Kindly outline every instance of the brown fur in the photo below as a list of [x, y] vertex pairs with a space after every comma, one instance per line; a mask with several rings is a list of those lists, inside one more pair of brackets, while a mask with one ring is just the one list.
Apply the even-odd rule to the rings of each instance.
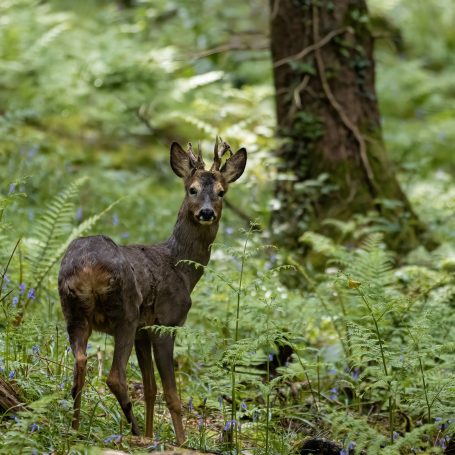
[[202, 163], [185, 152], [177, 143], [171, 145], [171, 166], [175, 173], [183, 179], [186, 193], [173, 232], [167, 241], [157, 245], [134, 245], [120, 246], [106, 236], [93, 236], [77, 239], [71, 243], [62, 260], [59, 276], [59, 292], [72, 350], [75, 358], [73, 394], [74, 402], [73, 429], [79, 427], [81, 396], [86, 370], [86, 348], [88, 339], [93, 329], [114, 335], [114, 352], [112, 366], [107, 379], [107, 384], [116, 397], [135, 435], [139, 434], [139, 428], [133, 413], [126, 380], [126, 365], [134, 344], [143, 379], [146, 408], [146, 436], [151, 437], [153, 432], [153, 410], [157, 391], [151, 352], [153, 347], [154, 358], [161, 377], [166, 402], [172, 418], [178, 444], [182, 444], [185, 440], [181, 414], [181, 406], [176, 386], [173, 363], [174, 338], [170, 335], [165, 335], [141, 329], [153, 325], [178, 326], [183, 324], [191, 305], [191, 292], [202, 275], [203, 270], [182, 262], [187, 260], [206, 265], [210, 257], [210, 246], [215, 240], [222, 211], [223, 191], [227, 192], [229, 183], [237, 179], [243, 172], [246, 162], [246, 150], [242, 149], [232, 156], [221, 169], [217, 166], [209, 171], [204, 170]]

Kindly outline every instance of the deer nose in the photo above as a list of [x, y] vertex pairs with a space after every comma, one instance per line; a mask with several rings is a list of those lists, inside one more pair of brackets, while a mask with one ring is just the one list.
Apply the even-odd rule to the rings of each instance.
[[216, 219], [215, 212], [211, 209], [201, 209], [198, 215], [199, 220], [204, 221], [212, 221]]

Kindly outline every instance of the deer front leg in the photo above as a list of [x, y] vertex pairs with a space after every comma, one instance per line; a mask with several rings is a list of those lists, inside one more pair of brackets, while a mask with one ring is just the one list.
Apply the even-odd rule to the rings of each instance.
[[115, 330], [114, 339], [115, 344], [114, 349], [113, 363], [106, 382], [112, 392], [116, 397], [124, 413], [127, 420], [132, 425], [132, 434], [138, 436], [140, 434], [138, 425], [132, 410], [132, 404], [128, 395], [128, 388], [126, 378], [126, 366], [132, 350], [136, 331], [134, 327], [122, 324]]
[[152, 339], [155, 361], [162, 381], [166, 403], [170, 412], [176, 435], [177, 444], [182, 445], [185, 441], [185, 437], [182, 420], [181, 402], [178, 396], [177, 391], [173, 362], [174, 337], [167, 334], [153, 334]]
[[145, 329], [138, 332], [135, 341], [136, 354], [142, 375], [144, 389], [145, 409], [146, 409], [145, 418], [146, 425], [145, 436], [152, 438], [153, 436], [153, 424], [154, 408], [157, 390], [151, 352], [152, 347], [149, 333]]

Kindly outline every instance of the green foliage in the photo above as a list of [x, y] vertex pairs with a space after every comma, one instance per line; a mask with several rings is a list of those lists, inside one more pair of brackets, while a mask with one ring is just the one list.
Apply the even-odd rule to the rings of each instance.
[[[73, 361], [59, 307], [54, 266], [71, 240], [86, 233], [103, 232], [119, 242], [158, 242], [169, 234], [182, 198], [167, 163], [166, 147], [171, 140], [201, 140], [205, 151], [218, 133], [235, 146], [245, 145], [249, 151], [248, 176], [226, 196], [232, 205], [267, 226], [273, 180], [290, 177], [276, 174], [268, 151], [275, 149], [273, 95], [269, 57], [262, 41], [269, 15], [262, 1], [234, 2], [228, 6], [218, 0], [195, 2], [140, 1], [131, 9], [119, 10], [114, 2], [13, 0], [0, 2], [0, 282], [0, 374], [18, 390], [31, 408], [26, 412], [0, 415], [0, 453], [56, 452], [82, 453], [112, 446], [131, 452], [138, 450], [117, 403], [104, 383], [113, 353], [111, 338], [93, 333], [88, 350], [88, 376], [83, 398], [82, 425], [79, 434], [70, 429]], [[371, 0], [373, 12], [402, 31], [403, 46], [399, 55], [389, 39], [377, 40], [378, 84], [386, 141], [402, 183], [422, 219], [428, 224], [441, 246], [431, 253], [421, 248], [399, 258], [383, 246], [380, 233], [398, 229], [376, 215], [365, 213], [347, 221], [325, 220], [330, 237], [309, 232], [297, 206], [294, 211], [308, 255], [305, 260], [268, 245], [270, 233], [240, 230], [245, 222], [227, 207], [205, 276], [193, 294], [194, 304], [185, 327], [176, 329], [178, 377], [190, 447], [233, 453], [232, 446], [258, 454], [296, 454], [303, 439], [320, 435], [338, 441], [347, 454], [354, 446], [369, 453], [441, 453], [453, 434], [455, 286], [454, 246], [453, 123], [454, 7], [451, 1]], [[329, 198], [335, 189], [324, 174], [295, 188], [305, 195], [308, 210], [318, 210], [314, 202], [321, 193]], [[160, 450], [174, 437], [161, 393], [156, 408], [155, 440], [149, 443]], [[137, 420], [144, 422], [140, 372], [133, 355], [127, 372]], [[321, 126], [317, 117], [307, 112], [298, 118], [301, 134], [310, 139], [320, 134]], [[364, 14], [354, 11], [352, 20], [365, 26]], [[377, 201], [387, 207], [396, 201]]]

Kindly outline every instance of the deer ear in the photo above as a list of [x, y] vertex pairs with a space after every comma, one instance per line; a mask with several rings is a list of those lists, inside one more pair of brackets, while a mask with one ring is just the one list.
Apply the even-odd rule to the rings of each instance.
[[185, 178], [192, 172], [193, 168], [190, 159], [189, 154], [185, 152], [181, 146], [176, 142], [172, 142], [170, 150], [170, 165], [174, 172], [178, 177]]
[[228, 183], [236, 181], [243, 173], [246, 165], [247, 159], [247, 152], [245, 148], [240, 148], [234, 155], [228, 159], [222, 167], [220, 171]]

